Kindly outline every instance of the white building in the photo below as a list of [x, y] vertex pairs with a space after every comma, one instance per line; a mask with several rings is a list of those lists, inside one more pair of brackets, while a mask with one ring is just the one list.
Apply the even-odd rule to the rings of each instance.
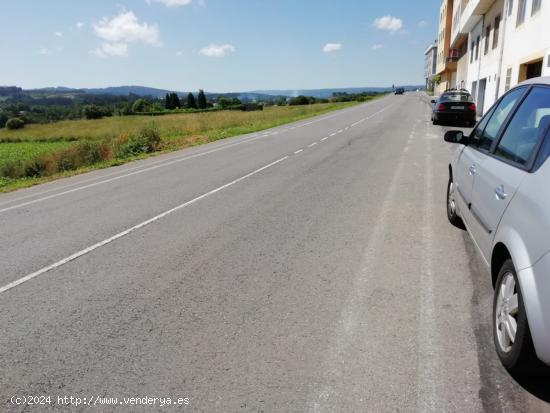
[[437, 57], [437, 53], [438, 49], [437, 45], [437, 40], [426, 49], [424, 55], [425, 63], [424, 74], [426, 89], [431, 90], [433, 89], [433, 77], [436, 73]]
[[505, 29], [505, 40], [501, 75], [503, 80], [500, 90], [501, 94], [522, 81], [533, 77], [550, 75], [550, 0], [508, 0], [506, 11], [507, 23]]
[[523, 80], [542, 75], [550, 75], [550, 64], [548, 55], [550, 54], [550, 0], [455, 0], [453, 6], [453, 25], [451, 33], [451, 47], [459, 58], [457, 68], [455, 87], [468, 89], [476, 100], [479, 114], [485, 113], [503, 93]]

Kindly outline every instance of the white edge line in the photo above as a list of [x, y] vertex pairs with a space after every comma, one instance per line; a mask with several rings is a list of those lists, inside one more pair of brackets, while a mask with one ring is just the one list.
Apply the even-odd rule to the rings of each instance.
[[261, 138], [261, 136], [237, 142], [233, 144], [217, 148], [207, 151], [166, 162], [156, 165], [111, 178], [75, 188], [36, 199], [1, 209], [0, 212], [1, 213], [20, 208], [60, 196], [75, 192], [92, 187], [115, 181], [124, 178], [168, 166], [188, 160], [204, 156], [208, 154], [220, 151], [224, 149], [253, 141]]
[[41, 269], [16, 280], [4, 286], [0, 287], [0, 294], [32, 279], [57, 268], [76, 259], [112, 242], [165, 217], [173, 213], [197, 202], [207, 197], [223, 190], [252, 176], [278, 164], [288, 159], [288, 155], [228, 183], [173, 208], [151, 218], [106, 239], [73, 254], [63, 259]]
[[[260, 135], [263, 131], [257, 131], [247, 135], [242, 136], [238, 142], [229, 142], [225, 145], [221, 145], [209, 151], [170, 160], [160, 160], [149, 163], [149, 165], [155, 165], [155, 167], [146, 167], [142, 169], [142, 165], [132, 168], [128, 168], [123, 171], [119, 171], [79, 182], [47, 190], [40, 193], [31, 194], [2, 202], [0, 202], [0, 205], [10, 204], [25, 199], [66, 188], [93, 181], [120, 173], [123, 173], [111, 179], [99, 181], [92, 184], [53, 194], [52, 195], [36, 199], [27, 203], [18, 204], [0, 210], [0, 213], [47, 200], [56, 197], [98, 185], [107, 183], [139, 173], [148, 171], [160, 167], [206, 155], [217, 151], [260, 139], [267, 136]], [[316, 123], [350, 112], [369, 106], [378, 101], [374, 101], [365, 104], [339, 110], [334, 113], [325, 116], [323, 115], [313, 121], [288, 128], [283, 131], [289, 131], [298, 128]], [[124, 172], [130, 171], [138, 169], [140, 170], [125, 175]]]

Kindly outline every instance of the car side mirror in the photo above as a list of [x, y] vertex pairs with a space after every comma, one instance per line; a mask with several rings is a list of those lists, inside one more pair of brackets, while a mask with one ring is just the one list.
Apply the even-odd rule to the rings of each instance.
[[436, 103], [436, 101], [437, 100], [433, 99], [431, 101], [432, 104]]
[[461, 131], [457, 130], [452, 130], [454, 131], [449, 131], [445, 133], [444, 138], [445, 141], [450, 143], [467, 145], [468, 139], [468, 137], [464, 135], [465, 134]]

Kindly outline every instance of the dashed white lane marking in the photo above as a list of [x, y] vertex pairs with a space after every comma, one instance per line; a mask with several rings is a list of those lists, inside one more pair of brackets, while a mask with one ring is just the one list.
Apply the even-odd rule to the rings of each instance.
[[65, 258], [39, 270], [16, 280], [4, 286], [0, 287], [0, 293], [5, 292], [21, 284], [64, 265], [99, 248], [104, 246], [135, 231], [151, 224], [175, 212], [185, 208], [197, 202], [255, 175], [284, 161], [290, 157], [286, 156], [232, 181], [195, 198], [151, 218], [108, 238], [73, 254]]
[[[35, 193], [11, 200], [0, 202], [0, 205], [10, 204], [26, 199], [67, 188], [76, 186], [77, 187], [72, 189], [60, 192], [8, 207], [0, 209], [1, 213], [37, 203], [85, 189], [112, 182], [124, 178], [184, 161], [202, 156], [263, 138], [268, 137], [270, 133], [259, 135], [263, 132], [258, 132], [250, 136], [245, 136], [239, 141], [219, 146], [211, 150], [188, 156], [167, 161], [161, 160], [149, 163], [151, 166], [142, 168], [141, 166], [133, 168], [129, 168], [124, 171], [120, 171], [72, 184], [50, 189], [39, 193]], [[320, 117], [312, 121], [287, 128], [286, 130], [292, 130], [320, 122], [371, 105], [373, 102], [367, 104], [339, 111], [330, 115]], [[98, 181], [99, 179], [118, 174], [123, 173], [112, 178]], [[393, 105], [389, 105], [382, 110], [374, 114], [367, 119], [383, 111]], [[77, 186], [87, 182], [94, 182], [83, 186]], [[364, 118], [359, 122], [355, 122], [357, 124], [365, 120]], [[130, 173], [123, 172], [134, 171]]]
[[207, 151], [155, 165], [147, 168], [141, 169], [125, 174], [120, 175], [104, 180], [99, 181], [75, 188], [25, 202], [1, 209], [0, 208], [0, 213], [5, 212], [34, 204], [47, 200], [93, 187], [115, 181], [131, 176], [168, 166], [188, 160], [204, 156], [224, 149], [253, 141], [261, 138], [264, 136], [258, 136], [250, 139], [237, 142], [233, 144], [220, 147]]
[[308, 148], [310, 148], [318, 144], [318, 142], [314, 142], [310, 144], [309, 143]]
[[321, 141], [325, 141], [330, 138], [327, 136], [323, 138], [322, 137]]
[[303, 152], [303, 149], [300, 149], [294, 152], [295, 155], [300, 153]]
[[332, 137], [338, 134], [335, 132], [333, 133], [332, 133], [328, 136]]

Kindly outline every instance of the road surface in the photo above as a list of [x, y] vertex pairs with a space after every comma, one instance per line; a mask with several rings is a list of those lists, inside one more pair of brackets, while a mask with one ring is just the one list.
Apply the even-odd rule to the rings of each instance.
[[[113, 406], [100, 405], [115, 400], [122, 410], [238, 412], [550, 412], [546, 382], [517, 383], [502, 369], [494, 353], [490, 330], [491, 281], [467, 235], [447, 224], [445, 210], [447, 167], [452, 148], [441, 141], [443, 128], [430, 125], [428, 98], [419, 93], [393, 96], [297, 123], [83, 175], [0, 196], [0, 411], [79, 410], [113, 410]], [[182, 406], [136, 405], [124, 405], [129, 397], [187, 399]], [[24, 407], [13, 396], [51, 396], [50, 404]], [[61, 404], [63, 396], [78, 398], [83, 405]]]

